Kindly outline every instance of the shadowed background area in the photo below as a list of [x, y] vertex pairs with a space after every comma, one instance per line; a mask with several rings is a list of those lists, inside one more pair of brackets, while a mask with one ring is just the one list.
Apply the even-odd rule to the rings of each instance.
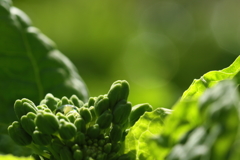
[[204, 0], [189, 1], [183, 0], [150, 0], [146, 1], [140, 0], [123, 0], [119, 1], [105, 0], [98, 1], [70, 0], [13, 0], [14, 5], [25, 12], [32, 19], [33, 24], [56, 43], [60, 51], [66, 55], [76, 66], [81, 76], [87, 85], [89, 90], [90, 96], [96, 96], [107, 93], [110, 86], [115, 80], [124, 79], [130, 83], [131, 89], [129, 100], [134, 104], [149, 102], [154, 107], [171, 107], [188, 87], [195, 78], [199, 78], [205, 73], [211, 70], [219, 70], [230, 65], [240, 53], [240, 23], [239, 16], [240, 12], [239, 8], [240, 2], [233, 0], [228, 1]]

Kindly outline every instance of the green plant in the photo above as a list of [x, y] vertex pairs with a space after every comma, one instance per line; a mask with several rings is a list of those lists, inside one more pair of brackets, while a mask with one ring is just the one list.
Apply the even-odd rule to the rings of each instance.
[[56, 98], [51, 94], [47, 94], [37, 107], [32, 101], [25, 98], [16, 101], [14, 105], [15, 114], [19, 121], [14, 121], [8, 128], [9, 136], [19, 145], [26, 146], [32, 149], [35, 158], [38, 156], [45, 159], [68, 160], [94, 159], [98, 160], [102, 159], [124, 159], [131, 159], [128, 155], [123, 153], [125, 145], [124, 141], [130, 127], [147, 111], [152, 111], [152, 107], [148, 104], [138, 105], [132, 108], [131, 103], [127, 101], [129, 90], [129, 84], [125, 81], [118, 80], [112, 84], [111, 88], [107, 94], [89, 98], [87, 103], [82, 102], [76, 95], [71, 96], [69, 99], [65, 96], [60, 99]]
[[[129, 93], [129, 85], [125, 80], [114, 82], [108, 93], [97, 97], [88, 97], [87, 90], [83, 82], [71, 62], [57, 50], [51, 41], [30, 25], [30, 21], [25, 14], [12, 6], [10, 0], [0, 0], [0, 15], [1, 21], [0, 32], [2, 36], [0, 40], [0, 54], [1, 58], [0, 69], [4, 72], [0, 72], [1, 88], [11, 93], [0, 92], [1, 104], [1, 114], [0, 118], [2, 134], [0, 144], [8, 150], [0, 150], [1, 154], [9, 153], [16, 155], [33, 156], [26, 158], [20, 158], [9, 155], [0, 155], [1, 158], [13, 160], [18, 159], [94, 159], [164, 160], [193, 160], [200, 159], [237, 160], [240, 155], [238, 150], [240, 137], [239, 123], [240, 115], [239, 108], [240, 104], [238, 86], [240, 82], [240, 56], [235, 60], [231, 66], [219, 71], [212, 71], [193, 81], [192, 85], [186, 90], [180, 100], [171, 109], [159, 108], [153, 110], [150, 104], [140, 104], [132, 107], [131, 103], [127, 100]], [[14, 142], [9, 139], [6, 126], [13, 122], [8, 128], [9, 135]], [[25, 150], [20, 146], [26, 146], [32, 150]], [[47, 70], [51, 70], [54, 75], [48, 74]], [[14, 62], [20, 62], [16, 66]], [[12, 82], [10, 86], [5, 84]]]

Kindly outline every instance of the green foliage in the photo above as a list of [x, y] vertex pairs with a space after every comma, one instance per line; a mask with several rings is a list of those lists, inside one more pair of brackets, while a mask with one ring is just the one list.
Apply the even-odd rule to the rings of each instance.
[[[193, 81], [192, 85], [184, 93], [180, 100], [174, 105], [173, 110], [162, 108], [153, 109], [151, 105], [145, 103], [133, 106], [128, 100], [130, 88], [128, 82], [124, 80], [119, 80], [113, 83], [107, 94], [88, 98], [87, 90], [74, 65], [64, 56], [59, 52], [53, 42], [43, 35], [39, 30], [32, 26], [28, 17], [20, 10], [12, 6], [10, 0], [0, 0], [0, 32], [3, 38], [0, 39], [0, 54], [1, 60], [0, 71], [0, 88], [10, 93], [0, 92], [1, 105], [0, 110], [1, 130], [6, 133], [6, 124], [16, 119], [8, 128], [9, 135], [16, 144], [30, 148], [32, 152], [32, 158], [37, 159], [78, 160], [84, 159], [89, 160], [164, 160], [191, 160], [202, 159], [235, 160], [239, 159], [240, 135], [239, 125], [240, 113], [239, 107], [240, 103], [238, 90], [236, 89], [240, 83], [240, 57], [237, 58], [233, 64], [223, 70], [208, 72], [199, 79]], [[0, 146], [12, 146], [6, 135], [0, 135]], [[3, 159], [19, 159], [14, 157], [5, 155]], [[19, 151], [13, 153], [14, 147], [11, 153], [19, 155]], [[20, 149], [21, 155], [27, 154]], [[16, 118], [12, 116], [15, 111]]]
[[[237, 151], [229, 152], [238, 148], [239, 137], [237, 135], [239, 134], [238, 127], [240, 115], [239, 112], [239, 96], [236, 89], [239, 84], [229, 80], [230, 78], [239, 83], [240, 57], [238, 57], [233, 64], [223, 70], [210, 72], [206, 74], [199, 80], [194, 80], [193, 84], [189, 88], [183, 95], [179, 102], [173, 107], [174, 112], [166, 119], [165, 124], [166, 126], [159, 136], [152, 137], [150, 150], [157, 160], [168, 159], [170, 160], [175, 159], [208, 159], [206, 158], [215, 159], [230, 159], [230, 157], [234, 157], [233, 159], [237, 159], [233, 155], [238, 153]], [[227, 79], [228, 81], [221, 82]]]

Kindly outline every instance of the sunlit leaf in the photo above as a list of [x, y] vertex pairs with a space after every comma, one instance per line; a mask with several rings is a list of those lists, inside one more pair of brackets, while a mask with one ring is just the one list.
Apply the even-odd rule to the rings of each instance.
[[150, 160], [154, 158], [152, 157], [148, 150], [148, 141], [149, 137], [159, 134], [163, 127], [165, 117], [169, 114], [170, 114], [171, 110], [162, 108], [159, 108], [151, 112], [145, 112], [145, 113], [135, 124], [130, 130], [127, 136], [126, 137], [125, 149], [125, 153], [133, 154], [135, 154], [130, 156], [133, 157], [139, 160], [146, 160], [146, 159]]
[[230, 66], [224, 69], [217, 71], [211, 71], [205, 74], [199, 79], [195, 79], [188, 89], [184, 92], [182, 98], [180, 99], [198, 98], [199, 98], [206, 89], [213, 86], [220, 81], [228, 79], [232, 79], [240, 70], [240, 55]]

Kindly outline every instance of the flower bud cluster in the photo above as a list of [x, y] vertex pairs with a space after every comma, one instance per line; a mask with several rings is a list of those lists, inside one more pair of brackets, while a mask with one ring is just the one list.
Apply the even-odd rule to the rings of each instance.
[[112, 160], [129, 159], [126, 155], [122, 153], [122, 149], [124, 146], [124, 140], [128, 130], [139, 118], [146, 111], [151, 111], [152, 107], [148, 104], [139, 105], [132, 107], [131, 103], [127, 101], [129, 93], [129, 85], [127, 81], [123, 80], [119, 80], [114, 82], [107, 94], [89, 98], [88, 102], [84, 103], [78, 97], [74, 95], [69, 98], [63, 97], [60, 99], [55, 97], [51, 94], [47, 94], [37, 107], [32, 101], [25, 98], [16, 101], [14, 105], [15, 114], [19, 121], [14, 121], [8, 128], [10, 137], [18, 144], [23, 146], [27, 146], [33, 149], [34, 157], [37, 155], [45, 159], [58, 160]]

